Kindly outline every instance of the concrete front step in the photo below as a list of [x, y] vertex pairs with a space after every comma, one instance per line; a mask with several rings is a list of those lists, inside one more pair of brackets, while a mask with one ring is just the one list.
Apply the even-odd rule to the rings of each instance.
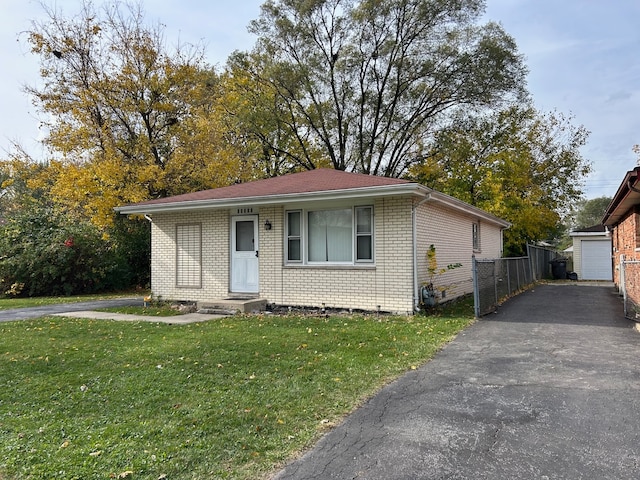
[[263, 298], [228, 298], [224, 299], [207, 301], [201, 301], [197, 303], [198, 313], [223, 314], [234, 314], [238, 312], [243, 313], [249, 313], [258, 312], [266, 310], [267, 300]]

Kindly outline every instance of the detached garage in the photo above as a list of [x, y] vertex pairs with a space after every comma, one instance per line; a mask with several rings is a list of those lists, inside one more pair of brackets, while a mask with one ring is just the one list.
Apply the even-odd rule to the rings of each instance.
[[573, 257], [574, 269], [578, 276], [578, 280], [597, 280], [612, 281], [612, 242], [610, 234], [604, 225], [597, 225], [595, 226], [575, 231], [570, 234], [573, 240]]

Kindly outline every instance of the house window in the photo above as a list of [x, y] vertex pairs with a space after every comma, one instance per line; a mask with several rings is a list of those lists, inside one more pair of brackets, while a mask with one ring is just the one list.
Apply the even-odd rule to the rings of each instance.
[[311, 211], [307, 213], [308, 249], [308, 262], [328, 262], [335, 263], [352, 261], [353, 240], [352, 209], [343, 209], [341, 210], [333, 210]]
[[292, 211], [286, 211], [287, 232], [286, 239], [286, 257], [288, 263], [327, 264], [349, 264], [365, 262], [373, 263], [373, 206], [320, 210]]
[[373, 207], [356, 207], [356, 261], [369, 262], [373, 261]]
[[476, 251], [480, 251], [480, 228], [479, 223], [475, 222], [472, 225], [472, 238], [473, 250]]
[[287, 260], [290, 262], [302, 262], [301, 233], [302, 211], [291, 211], [287, 213]]
[[186, 225], [176, 225], [176, 287], [201, 288], [202, 277], [201, 272], [201, 250], [202, 244], [200, 224], [190, 224]]

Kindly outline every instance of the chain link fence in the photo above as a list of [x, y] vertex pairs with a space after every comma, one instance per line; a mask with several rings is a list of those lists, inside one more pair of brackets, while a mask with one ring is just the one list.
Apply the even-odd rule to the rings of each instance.
[[624, 314], [626, 318], [640, 323], [640, 260], [627, 260], [623, 257], [620, 263], [621, 267], [620, 272], [620, 288], [623, 298], [624, 310]]
[[527, 245], [528, 256], [524, 257], [491, 259], [480, 259], [472, 258], [472, 267], [474, 291], [475, 316], [479, 317], [495, 311], [501, 300], [525, 288], [534, 282], [551, 276], [551, 263], [557, 256], [557, 252], [553, 250]]

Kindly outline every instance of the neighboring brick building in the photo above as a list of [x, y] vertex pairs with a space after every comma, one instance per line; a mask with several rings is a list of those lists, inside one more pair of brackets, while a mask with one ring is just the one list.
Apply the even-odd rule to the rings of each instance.
[[640, 268], [627, 269], [625, 278], [621, 280], [621, 264], [623, 260], [631, 261], [636, 260], [640, 261], [640, 182], [638, 178], [640, 174], [640, 167], [637, 167], [627, 173], [608, 207], [602, 222], [611, 232], [613, 248], [614, 281], [620, 291], [625, 289], [630, 298], [640, 304]]
[[152, 220], [152, 292], [166, 299], [205, 302], [236, 295], [257, 296], [277, 305], [334, 307], [409, 313], [418, 305], [420, 285], [428, 280], [426, 253], [431, 244], [435, 245], [439, 266], [461, 263], [462, 267], [443, 273], [438, 286], [452, 286], [446, 292], [448, 298], [472, 292], [471, 259], [473, 254], [486, 258], [500, 257], [502, 253], [502, 231], [509, 223], [459, 200], [406, 180], [350, 173], [328, 169], [320, 169], [130, 205], [116, 209], [123, 214], [143, 214]]

